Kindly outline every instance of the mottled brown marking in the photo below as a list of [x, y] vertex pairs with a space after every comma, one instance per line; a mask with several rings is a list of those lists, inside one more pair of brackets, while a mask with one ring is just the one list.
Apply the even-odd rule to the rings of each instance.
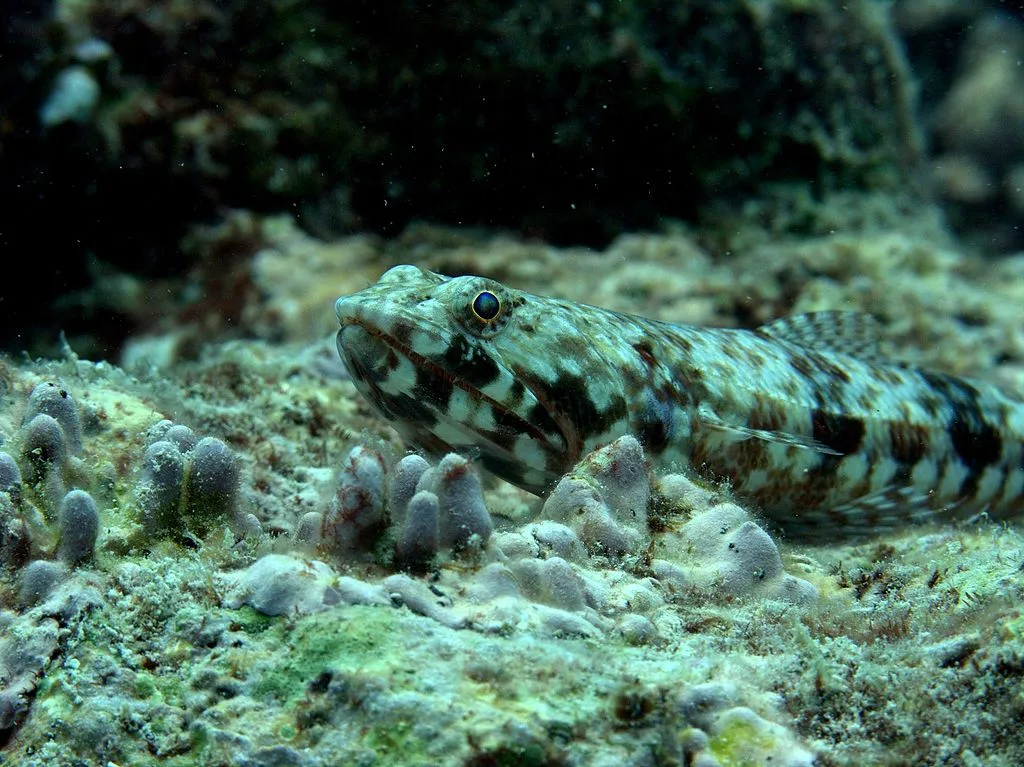
[[764, 403], [760, 403], [759, 406], [751, 411], [747, 424], [750, 428], [772, 432], [784, 431], [786, 424], [785, 415], [776, 408], [768, 406]]
[[792, 380], [786, 380], [780, 387], [781, 392], [787, 399], [794, 399], [800, 394], [800, 389], [796, 382]]
[[413, 336], [413, 326], [407, 322], [396, 322], [390, 330], [390, 334], [400, 346], [407, 348], [410, 346]]
[[816, 358], [812, 361], [820, 373], [838, 381], [848, 384], [851, 382], [851, 377], [847, 371], [830, 361], [826, 358], [816, 354]]
[[669, 433], [664, 422], [660, 420], [654, 419], [640, 424], [637, 429], [637, 437], [643, 448], [649, 452], [657, 454], [664, 450], [669, 441]]
[[872, 367], [872, 374], [880, 381], [890, 386], [896, 386], [904, 383], [904, 377], [899, 371], [879, 366]]
[[1002, 450], [1002, 437], [998, 430], [983, 420], [979, 410], [972, 413], [957, 411], [953, 422], [948, 429], [954, 449], [962, 461], [973, 474], [980, 474], [985, 468], [1000, 461]]
[[756, 369], [765, 365], [766, 361], [764, 356], [760, 354], [755, 350], [748, 347], [745, 350], [746, 354], [745, 355], [747, 364]]
[[565, 335], [559, 342], [560, 358], [584, 359], [591, 355], [591, 342], [585, 335]]
[[847, 496], [854, 499], [863, 497], [867, 495], [871, 492], [871, 473], [869, 469], [865, 474], [862, 479], [852, 486], [847, 492]]
[[[866, 431], [864, 422], [860, 419], [815, 408], [811, 415], [812, 427], [812, 436], [815, 441], [827, 446], [842, 455], [850, 455], [859, 451], [863, 443]], [[832, 460], [836, 460], [836, 456], [831, 456]]]
[[738, 357], [738, 351], [736, 346], [731, 339], [726, 339], [721, 341], [719, 349], [722, 354], [732, 360], [736, 360]]
[[918, 403], [930, 418], [937, 420], [941, 417], [942, 411], [945, 403], [933, 394], [929, 393], [920, 397]]
[[902, 423], [890, 423], [889, 431], [890, 450], [893, 458], [900, 463], [913, 466], [923, 459], [928, 447], [928, 431], [921, 426], [908, 422]]
[[741, 448], [740, 459], [746, 473], [758, 470], [768, 469], [771, 465], [771, 458], [767, 448], [767, 444], [760, 440], [748, 440], [738, 444]]
[[679, 351], [685, 354], [690, 354], [693, 350], [693, 345], [691, 341], [680, 334], [669, 330], [663, 330], [664, 335], [671, 343], [677, 347]]
[[811, 361], [802, 355], [798, 355], [791, 358], [790, 364], [793, 369], [805, 378], [813, 380], [816, 370]]
[[648, 368], [653, 368], [657, 366], [657, 362], [652, 347], [648, 341], [643, 341], [633, 344], [633, 348], [643, 361]]
[[839, 509], [834, 508], [830, 508], [825, 511], [831, 523], [832, 524], [839, 528], [846, 527], [849, 523], [849, 517], [847, 513]]

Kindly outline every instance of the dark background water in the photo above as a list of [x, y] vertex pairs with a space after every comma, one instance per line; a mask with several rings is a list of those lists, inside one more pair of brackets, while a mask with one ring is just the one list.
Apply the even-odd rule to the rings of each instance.
[[[905, 204], [941, 202], [954, 229], [988, 255], [1020, 249], [1024, 207], [1024, 11], [1020, 2], [888, 3], [872, 2], [759, 3], [694, 0], [687, 2], [466, 2], [457, 4], [288, 1], [193, 3], [99, 0], [74, 6], [18, 1], [5, 3], [0, 31], [0, 245], [6, 270], [0, 295], [0, 348], [52, 354], [61, 328], [91, 339], [83, 353], [115, 359], [122, 340], [145, 320], [113, 289], [118, 277], [164, 281], [177, 291], [200, 270], [228, 271], [260, 248], [258, 230], [196, 245], [196, 226], [219, 221], [229, 209], [292, 213], [305, 230], [324, 238], [361, 230], [394, 237], [414, 221], [501, 229], [558, 244], [603, 246], [621, 232], [659, 228], [672, 221], [722, 227], [753, 199], [784, 205], [801, 194], [823, 202], [840, 189], [889, 194]], [[792, 233], [815, 230], [814, 210], [789, 218]]]

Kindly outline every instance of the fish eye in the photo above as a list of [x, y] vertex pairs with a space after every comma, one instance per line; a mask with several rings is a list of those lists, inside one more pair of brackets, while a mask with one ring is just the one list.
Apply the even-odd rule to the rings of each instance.
[[495, 319], [498, 315], [501, 309], [501, 305], [500, 301], [496, 295], [488, 291], [482, 291], [477, 294], [472, 303], [472, 309], [475, 315], [482, 321], [489, 322]]

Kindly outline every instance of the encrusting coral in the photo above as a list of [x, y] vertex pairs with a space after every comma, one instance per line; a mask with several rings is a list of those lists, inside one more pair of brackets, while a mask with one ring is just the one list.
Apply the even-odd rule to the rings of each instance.
[[[704, 540], [694, 530], [722, 522], [721, 509], [735, 508], [678, 475], [662, 483], [669, 496], [660, 502], [679, 510], [677, 534], [688, 542], [674, 558], [650, 561], [644, 552], [661, 534], [650, 530], [648, 509], [659, 482], [652, 482], [639, 444], [628, 436], [585, 458], [567, 481], [588, 492], [555, 492], [547, 502], [544, 515], [554, 517], [498, 530], [487, 509], [481, 483], [472, 464], [459, 455], [446, 455], [435, 466], [419, 455], [408, 455], [392, 465], [367, 445], [354, 448], [343, 462], [325, 514], [306, 514], [295, 531], [295, 544], [308, 555], [268, 553], [247, 568], [217, 576], [225, 605], [236, 610], [246, 605], [267, 616], [293, 616], [329, 612], [343, 606], [400, 607], [449, 629], [469, 629], [484, 636], [524, 632], [560, 638], [615, 636], [628, 647], [658, 646], [666, 641], [658, 626], [672, 600], [687, 598], [722, 602], [758, 596], [805, 604], [816, 597], [813, 586], [783, 573], [777, 550], [765, 531], [745, 519], [723, 547], [718, 539]], [[769, 756], [773, 763], [798, 767], [812, 764], [811, 752], [799, 745], [787, 730], [745, 707], [737, 690], [720, 684], [687, 689], [670, 705], [688, 725], [678, 747], [691, 763], [711, 767]], [[630, 693], [621, 701], [623, 718], [644, 717], [645, 693]], [[624, 551], [626, 539], [641, 547]], [[683, 508], [694, 514], [687, 522]]]

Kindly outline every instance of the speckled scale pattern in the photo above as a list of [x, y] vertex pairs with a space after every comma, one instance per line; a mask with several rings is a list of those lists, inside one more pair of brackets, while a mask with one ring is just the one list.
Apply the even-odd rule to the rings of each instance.
[[[988, 384], [876, 361], [866, 324], [849, 313], [824, 313], [787, 318], [754, 331], [677, 325], [515, 290], [482, 276], [447, 278], [406, 264], [387, 271], [376, 285], [337, 300], [338, 349], [357, 387], [412, 444], [434, 453], [465, 452], [506, 480], [542, 495], [587, 453], [625, 434], [637, 435], [654, 464], [667, 470], [690, 470], [710, 480], [727, 482], [735, 493], [792, 533], [822, 536], [855, 534], [915, 521], [969, 517], [983, 512], [1006, 518], [1024, 511], [1024, 404]], [[473, 303], [482, 292], [497, 297], [499, 311], [486, 319], [476, 315]], [[858, 355], [843, 353], [844, 340]]]

